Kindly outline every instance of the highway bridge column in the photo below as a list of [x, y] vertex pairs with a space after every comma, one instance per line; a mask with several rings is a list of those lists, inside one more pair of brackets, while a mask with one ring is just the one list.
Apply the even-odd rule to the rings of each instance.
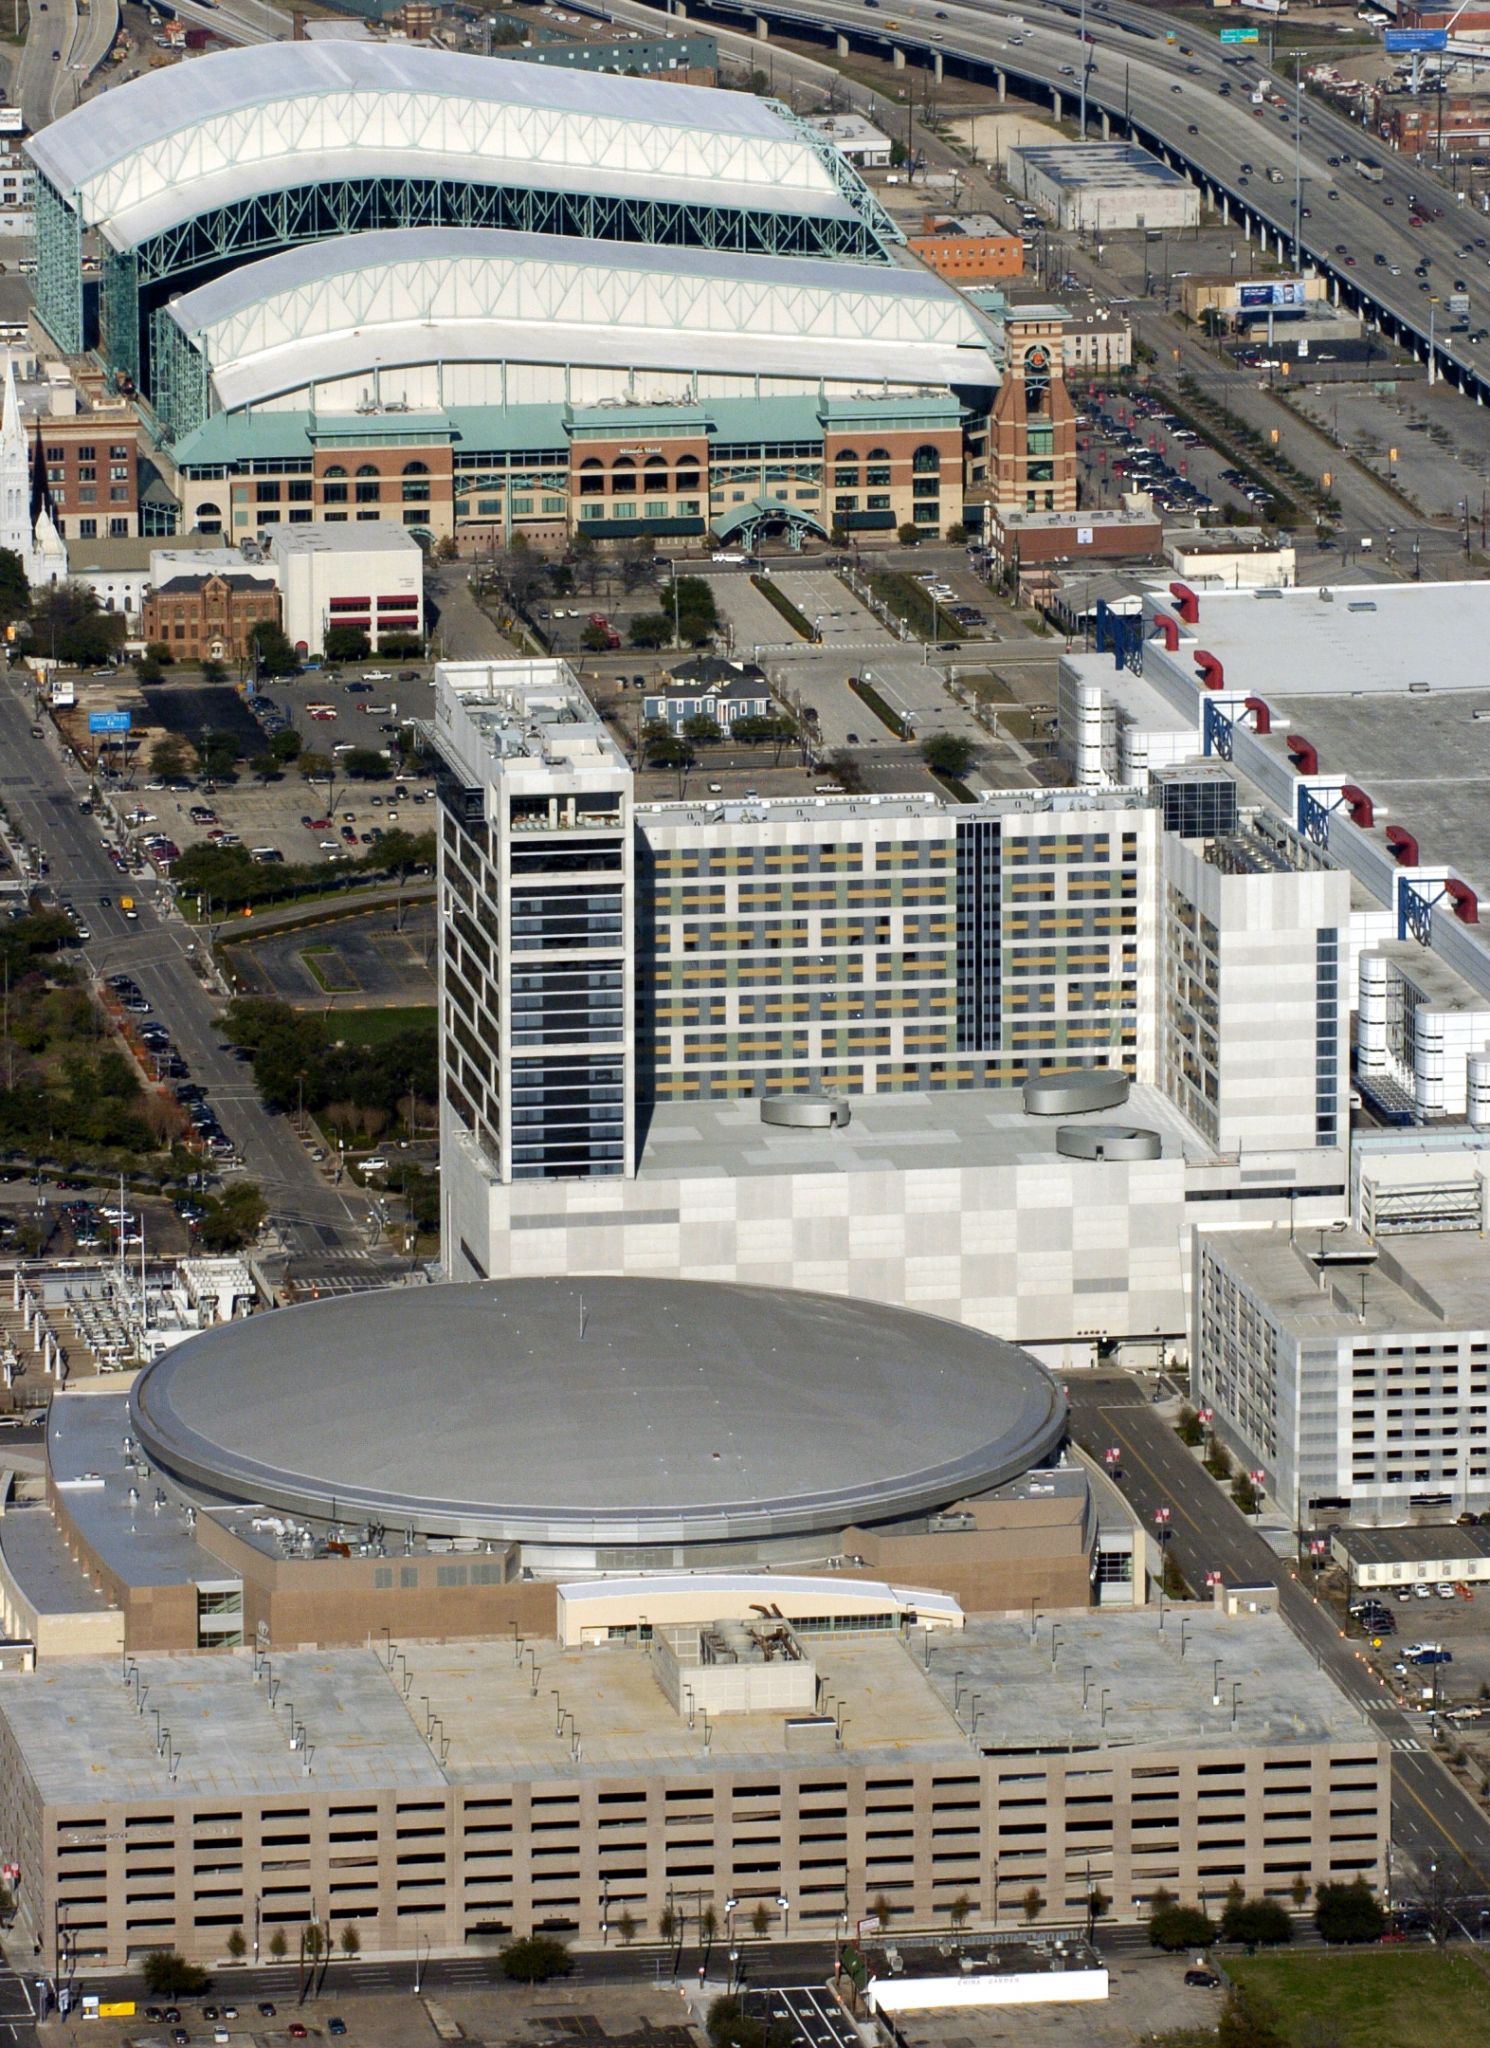
[[995, 76], [998, 103], [1005, 103], [1007, 94], [1007, 77], [1003, 71], [996, 71]]
[[1111, 136], [1111, 126], [1109, 113], [1103, 109], [1100, 113], [1101, 137], [1104, 142], [1109, 141]]
[[1063, 106], [1062, 97], [1059, 92], [1052, 89], [1052, 103], [1054, 120], [1059, 123], [1063, 117]]
[[903, 47], [897, 45], [892, 48], [892, 66], [896, 71], [906, 68], [906, 53]]
[[934, 79], [938, 84], [944, 81], [944, 61], [942, 52], [938, 50], [933, 52], [933, 62], [932, 66]]
[[847, 58], [850, 54], [850, 47], [848, 37], [841, 32], [836, 35], [835, 41], [836, 53], [840, 58]]
[[765, 16], [756, 15], [755, 20], [755, 37], [760, 40], [767, 40], [769, 36], [769, 23]]

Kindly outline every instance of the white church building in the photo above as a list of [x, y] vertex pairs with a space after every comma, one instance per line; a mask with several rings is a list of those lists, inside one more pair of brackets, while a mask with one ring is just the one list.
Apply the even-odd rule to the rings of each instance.
[[3, 402], [0, 408], [0, 547], [11, 549], [21, 558], [28, 581], [33, 589], [66, 579], [68, 571], [67, 552], [47, 501], [44, 469], [28, 441], [16, 383], [13, 358], [6, 357]]

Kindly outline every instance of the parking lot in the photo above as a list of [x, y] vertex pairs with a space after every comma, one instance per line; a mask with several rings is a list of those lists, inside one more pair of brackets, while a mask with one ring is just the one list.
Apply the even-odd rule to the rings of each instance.
[[435, 926], [433, 903], [425, 899], [402, 907], [333, 913], [310, 927], [234, 939], [233, 967], [240, 984], [298, 1006], [324, 1009], [433, 1006], [437, 997], [433, 965]]
[[[1423, 1712], [1435, 1706], [1449, 1717], [1471, 1748], [1483, 1747], [1490, 1762], [1490, 1658], [1490, 1588], [1467, 1588], [1443, 1598], [1431, 1587], [1413, 1595], [1361, 1594], [1357, 1599], [1381, 1598], [1396, 1627], [1386, 1630], [1357, 1615], [1347, 1621], [1347, 1633], [1361, 1641], [1363, 1655], [1405, 1705]], [[1407, 1654], [1417, 1648], [1446, 1653], [1448, 1662], [1416, 1662]]]
[[1094, 388], [1078, 424], [1078, 453], [1088, 490], [1095, 500], [1114, 500], [1127, 491], [1148, 491], [1157, 509], [1169, 516], [1199, 515], [1219, 502], [1250, 502], [1259, 517], [1271, 502], [1269, 495], [1232, 480], [1226, 460], [1166, 408], [1162, 400], [1150, 396], [1107, 393]]

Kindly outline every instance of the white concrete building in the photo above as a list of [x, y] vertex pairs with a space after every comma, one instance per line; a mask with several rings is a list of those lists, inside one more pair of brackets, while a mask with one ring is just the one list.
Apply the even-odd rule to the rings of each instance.
[[1345, 1514], [1363, 1523], [1403, 1521], [1415, 1509], [1436, 1508], [1451, 1515], [1490, 1508], [1490, 1288], [1481, 1258], [1466, 1258], [1463, 1240], [1431, 1235], [1373, 1243], [1351, 1230], [1313, 1227], [1196, 1236], [1193, 1297], [1192, 1388], [1194, 1401], [1213, 1410], [1221, 1438], [1267, 1475], [1267, 1489], [1298, 1528]]
[[859, 169], [889, 167], [893, 160], [892, 139], [866, 117], [857, 113], [841, 112], [812, 118], [805, 124], [829, 141], [840, 155]]
[[1284, 535], [1269, 536], [1254, 528], [1205, 528], [1186, 531], [1171, 531], [1166, 535], [1165, 555], [1177, 575], [1199, 592], [1292, 587], [1297, 581], [1295, 548]]
[[310, 523], [272, 528], [268, 542], [269, 554], [282, 596], [284, 629], [292, 644], [313, 655], [323, 654], [327, 629], [340, 625], [365, 632], [374, 653], [388, 637], [423, 640], [423, 551], [412, 535], [376, 521], [351, 524]]
[[1199, 189], [1157, 157], [1135, 144], [1114, 141], [1019, 145], [1008, 152], [1008, 178], [1016, 195], [1028, 201], [1045, 219], [1064, 231], [1100, 234], [1122, 230], [1190, 227], [1199, 224], [1201, 206]]

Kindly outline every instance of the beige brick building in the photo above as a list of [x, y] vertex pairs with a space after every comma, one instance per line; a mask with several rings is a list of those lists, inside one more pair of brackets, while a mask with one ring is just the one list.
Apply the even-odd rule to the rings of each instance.
[[1216, 1901], [1230, 1884], [1283, 1897], [1296, 1879], [1385, 1879], [1389, 1762], [1385, 1747], [1274, 1616], [1231, 1618], [1207, 1609], [1160, 1633], [1151, 1614], [1063, 1616], [1053, 1640], [1049, 1622], [986, 1620], [957, 1630], [796, 1634], [793, 1670], [815, 1707], [784, 1711], [775, 1663], [745, 1647], [728, 1671], [737, 1693], [759, 1673], [773, 1694], [758, 1710], [709, 1712], [686, 1688], [700, 1646], [680, 1629], [655, 1640], [563, 1650], [555, 1641], [398, 1642], [355, 1651], [79, 1659], [66, 1670], [66, 1703], [35, 1675], [0, 1676], [0, 1852], [21, 1864], [18, 1934], [44, 1965], [117, 1966], [156, 1946], [216, 1962], [240, 1928], [252, 1957], [281, 1929], [356, 1927], [363, 1953], [453, 1949], [543, 1927], [587, 1941], [654, 1936], [667, 1908], [693, 1926], [711, 1908], [721, 1935], [830, 1935], [882, 1898], [901, 1928], [937, 1926], [965, 1898], [973, 1925], [1022, 1924], [1025, 1893], [1039, 1890], [1044, 1923], [1075, 1922], [1096, 1883], [1130, 1919], [1161, 1884], [1186, 1899]]

